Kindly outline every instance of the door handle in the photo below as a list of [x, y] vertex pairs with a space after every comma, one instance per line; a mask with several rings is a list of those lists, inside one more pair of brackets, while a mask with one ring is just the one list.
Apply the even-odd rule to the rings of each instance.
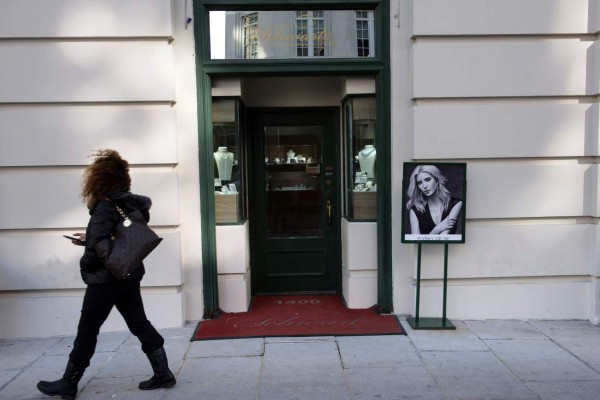
[[332, 212], [333, 214], [333, 206], [331, 200], [327, 200], [326, 204], [327, 210], [328, 220], [328, 224], [331, 225], [333, 224], [333, 217]]

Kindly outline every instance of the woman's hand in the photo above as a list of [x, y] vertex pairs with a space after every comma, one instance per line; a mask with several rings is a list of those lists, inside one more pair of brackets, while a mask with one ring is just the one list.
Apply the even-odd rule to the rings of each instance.
[[457, 219], [451, 216], [449, 216], [443, 220], [432, 230], [431, 234], [442, 234], [447, 232], [454, 228], [456, 224]]
[[430, 234], [446, 234], [452, 230], [456, 225], [458, 218], [462, 208], [462, 201], [458, 201], [454, 206], [446, 218], [439, 223], [431, 232]]
[[79, 239], [72, 240], [72, 243], [79, 246], [85, 246], [86, 237], [85, 233], [75, 233], [72, 235], [76, 237]]

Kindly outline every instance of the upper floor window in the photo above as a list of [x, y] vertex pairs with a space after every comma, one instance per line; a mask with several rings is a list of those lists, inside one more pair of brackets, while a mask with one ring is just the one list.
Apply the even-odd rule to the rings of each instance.
[[325, 34], [324, 11], [296, 11], [296, 38], [297, 56], [302, 57], [321, 57], [325, 55]]

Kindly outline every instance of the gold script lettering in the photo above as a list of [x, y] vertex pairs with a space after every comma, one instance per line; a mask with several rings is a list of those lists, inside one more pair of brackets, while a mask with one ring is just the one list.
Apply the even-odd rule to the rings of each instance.
[[308, 33], [299, 35], [296, 33], [289, 33], [295, 31], [295, 27], [284, 25], [266, 27], [265, 29], [259, 30], [258, 36], [260, 42], [270, 42], [276, 45], [289, 45], [293, 42], [300, 43], [306, 45], [312, 41], [316, 45], [314, 46], [322, 47], [326, 44], [333, 47], [335, 46], [335, 42], [333, 40], [331, 32], [325, 29], [317, 33], [310, 35]]

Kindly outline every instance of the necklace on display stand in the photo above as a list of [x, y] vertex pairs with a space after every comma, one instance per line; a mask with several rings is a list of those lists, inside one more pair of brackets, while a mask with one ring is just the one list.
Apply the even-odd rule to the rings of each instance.
[[360, 153], [362, 156], [367, 157], [372, 154], [376, 150], [375, 147], [372, 147], [368, 148], [364, 148]]
[[234, 153], [229, 152], [227, 148], [228, 147], [218, 147], [217, 151], [214, 154], [214, 155], [222, 160], [224, 160], [234, 155], [232, 154]]
[[213, 153], [217, 168], [220, 181], [227, 181], [231, 179], [232, 167], [234, 163], [234, 154], [228, 151], [227, 147], [218, 147], [217, 152]]

